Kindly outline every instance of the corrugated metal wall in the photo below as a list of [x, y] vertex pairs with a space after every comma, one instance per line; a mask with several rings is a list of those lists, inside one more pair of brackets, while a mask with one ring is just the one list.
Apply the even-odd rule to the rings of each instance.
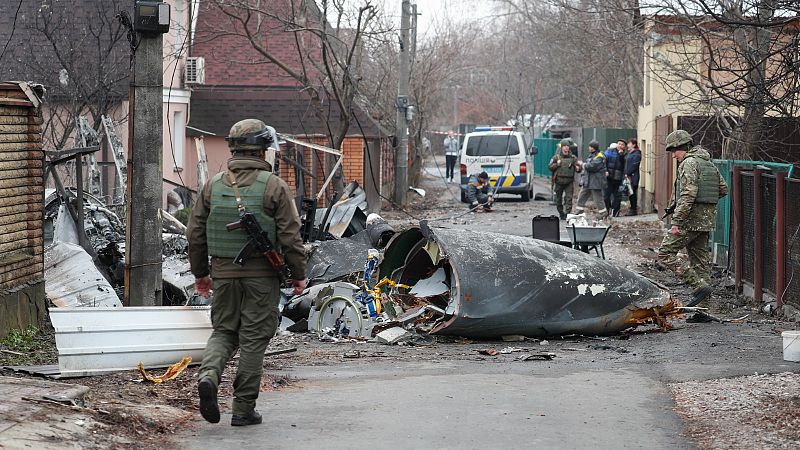
[[549, 177], [552, 175], [547, 166], [548, 166], [550, 159], [555, 155], [558, 150], [559, 139], [539, 138], [535, 138], [533, 145], [537, 147], [538, 152], [534, 157], [534, 176]]
[[0, 293], [43, 278], [43, 158], [41, 132], [41, 121], [37, 106], [28, 101], [26, 93], [15, 83], [0, 83], [0, 256]]

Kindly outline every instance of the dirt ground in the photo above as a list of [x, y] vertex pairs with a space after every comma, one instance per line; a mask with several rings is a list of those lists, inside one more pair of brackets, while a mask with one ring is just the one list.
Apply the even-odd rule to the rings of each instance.
[[[287, 369], [298, 366], [319, 366], [321, 370], [331, 370], [342, 364], [368, 364], [372, 361], [479, 361], [488, 364], [520, 364], [519, 355], [548, 352], [557, 355], [553, 361], [525, 362], [545, 371], [547, 367], [613, 368], [619, 365], [636, 368], [666, 382], [675, 396], [675, 411], [685, 420], [687, 433], [700, 448], [797, 448], [800, 438], [796, 431], [800, 422], [798, 366], [775, 366], [775, 355], [781, 331], [797, 325], [758, 313], [760, 309], [734, 292], [722, 270], [717, 270], [714, 297], [704, 305], [719, 318], [740, 320], [727, 323], [695, 324], [676, 318], [674, 330], [665, 332], [650, 326], [606, 338], [575, 336], [526, 340], [517, 342], [481, 341], [449, 337], [419, 336], [406, 346], [388, 346], [356, 340], [321, 342], [315, 336], [281, 331], [271, 342], [267, 351], [297, 349], [289, 353], [265, 357], [262, 392], [302, 387], [302, 382], [286, 375]], [[175, 432], [191, 426], [190, 417], [197, 417], [196, 367], [190, 367], [176, 379], [162, 384], [146, 383], [136, 371], [61, 381], [91, 387], [84, 406], [95, 416], [97, 424], [86, 436], [86, 448], [160, 448], [180, 444], [174, 440]], [[458, 200], [458, 185], [444, 183], [435, 164], [428, 163], [419, 184], [428, 192], [424, 198], [410, 192], [407, 211], [387, 210], [382, 215], [398, 227], [415, 224], [417, 219], [434, 219], [440, 226], [486, 230], [524, 235], [530, 234], [530, 218], [538, 214], [555, 214], [555, 208], [547, 200], [524, 203], [514, 198], [501, 196], [493, 213], [466, 213], [467, 207]], [[651, 215], [614, 220], [605, 247], [607, 258], [665, 285], [679, 298], [688, 298], [689, 292], [670, 272], [663, 270], [653, 260], [663, 232], [661, 222]], [[0, 365], [51, 364], [56, 362], [52, 333], [44, 332], [36, 336], [36, 344], [26, 350], [23, 357], [0, 352]], [[220, 398], [230, 398], [235, 358], [222, 377]], [[480, 353], [486, 349], [506, 350], [495, 357]], [[7, 370], [0, 370], [0, 376], [27, 376]], [[785, 372], [775, 376], [762, 372]]]

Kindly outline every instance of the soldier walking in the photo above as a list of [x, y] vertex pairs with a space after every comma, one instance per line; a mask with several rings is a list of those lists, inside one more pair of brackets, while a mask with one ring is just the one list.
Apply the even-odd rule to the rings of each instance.
[[[709, 245], [709, 232], [716, 227], [716, 207], [720, 197], [727, 195], [728, 187], [715, 166], [711, 161], [710, 152], [699, 146], [692, 146], [693, 141], [690, 134], [683, 130], [676, 130], [666, 137], [666, 149], [678, 162], [678, 172], [674, 189], [675, 195], [664, 216], [672, 214], [672, 226], [665, 236], [658, 251], [658, 257], [661, 262], [682, 278], [684, 282], [694, 289], [691, 300], [686, 304], [693, 307], [710, 296], [713, 291], [708, 283], [708, 268], [711, 264]], [[682, 248], [686, 248], [689, 259], [688, 267], [684, 268], [677, 254]]]
[[575, 174], [580, 162], [572, 152], [570, 146], [570, 141], [563, 138], [560, 142], [560, 151], [553, 156], [548, 165], [549, 170], [553, 173], [553, 181], [556, 207], [561, 220], [566, 219], [566, 215], [572, 211], [572, 207], [574, 191], [574, 182]]
[[203, 361], [198, 373], [198, 387], [201, 414], [208, 422], [217, 423], [220, 419], [217, 392], [223, 370], [238, 348], [240, 356], [234, 382], [231, 426], [260, 424], [263, 417], [254, 409], [261, 385], [264, 352], [278, 325], [279, 274], [259, 251], [255, 251], [240, 265], [234, 264], [234, 258], [247, 243], [248, 235], [241, 230], [227, 231], [226, 224], [239, 221], [239, 213], [243, 210], [253, 214], [273, 245], [281, 249], [292, 275], [291, 281], [295, 294], [301, 294], [305, 287], [306, 258], [299, 232], [301, 224], [287, 184], [271, 172], [272, 168], [264, 159], [266, 150], [273, 141], [272, 129], [259, 120], [247, 119], [234, 124], [227, 138], [232, 155], [227, 164], [227, 170], [216, 175], [204, 188], [192, 211], [187, 230], [190, 264], [198, 294], [208, 297], [213, 283], [214, 296], [211, 309], [212, 332], [203, 355]]

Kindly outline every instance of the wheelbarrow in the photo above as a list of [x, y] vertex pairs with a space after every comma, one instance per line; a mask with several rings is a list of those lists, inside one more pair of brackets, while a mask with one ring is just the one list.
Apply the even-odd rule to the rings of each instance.
[[598, 257], [605, 259], [603, 244], [610, 228], [609, 226], [583, 226], [567, 225], [566, 230], [574, 249], [578, 249], [586, 253], [595, 252]]

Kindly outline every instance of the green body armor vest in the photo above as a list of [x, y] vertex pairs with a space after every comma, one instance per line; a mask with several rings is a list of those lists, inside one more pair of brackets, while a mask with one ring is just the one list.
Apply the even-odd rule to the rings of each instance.
[[[228, 231], [225, 225], [239, 221], [239, 213], [234, 189], [222, 182], [222, 178], [225, 172], [216, 174], [212, 180], [210, 211], [206, 225], [207, 241], [209, 255], [216, 257], [234, 258], [247, 243], [248, 237], [243, 229]], [[271, 242], [277, 248], [275, 219], [264, 212], [263, 201], [266, 184], [272, 173], [267, 171], [260, 171], [256, 181], [248, 186], [239, 186], [242, 203], [246, 210], [254, 214], [262, 228], [268, 235]], [[255, 252], [250, 257], [263, 257]]]
[[717, 204], [719, 200], [719, 175], [717, 170], [713, 163], [702, 158], [694, 157], [698, 164], [699, 174], [698, 187], [698, 191], [695, 203]]
[[556, 172], [556, 176], [559, 178], [574, 179], [576, 158], [574, 156], [564, 157], [562, 155], [558, 155], [558, 159], [561, 163]]

